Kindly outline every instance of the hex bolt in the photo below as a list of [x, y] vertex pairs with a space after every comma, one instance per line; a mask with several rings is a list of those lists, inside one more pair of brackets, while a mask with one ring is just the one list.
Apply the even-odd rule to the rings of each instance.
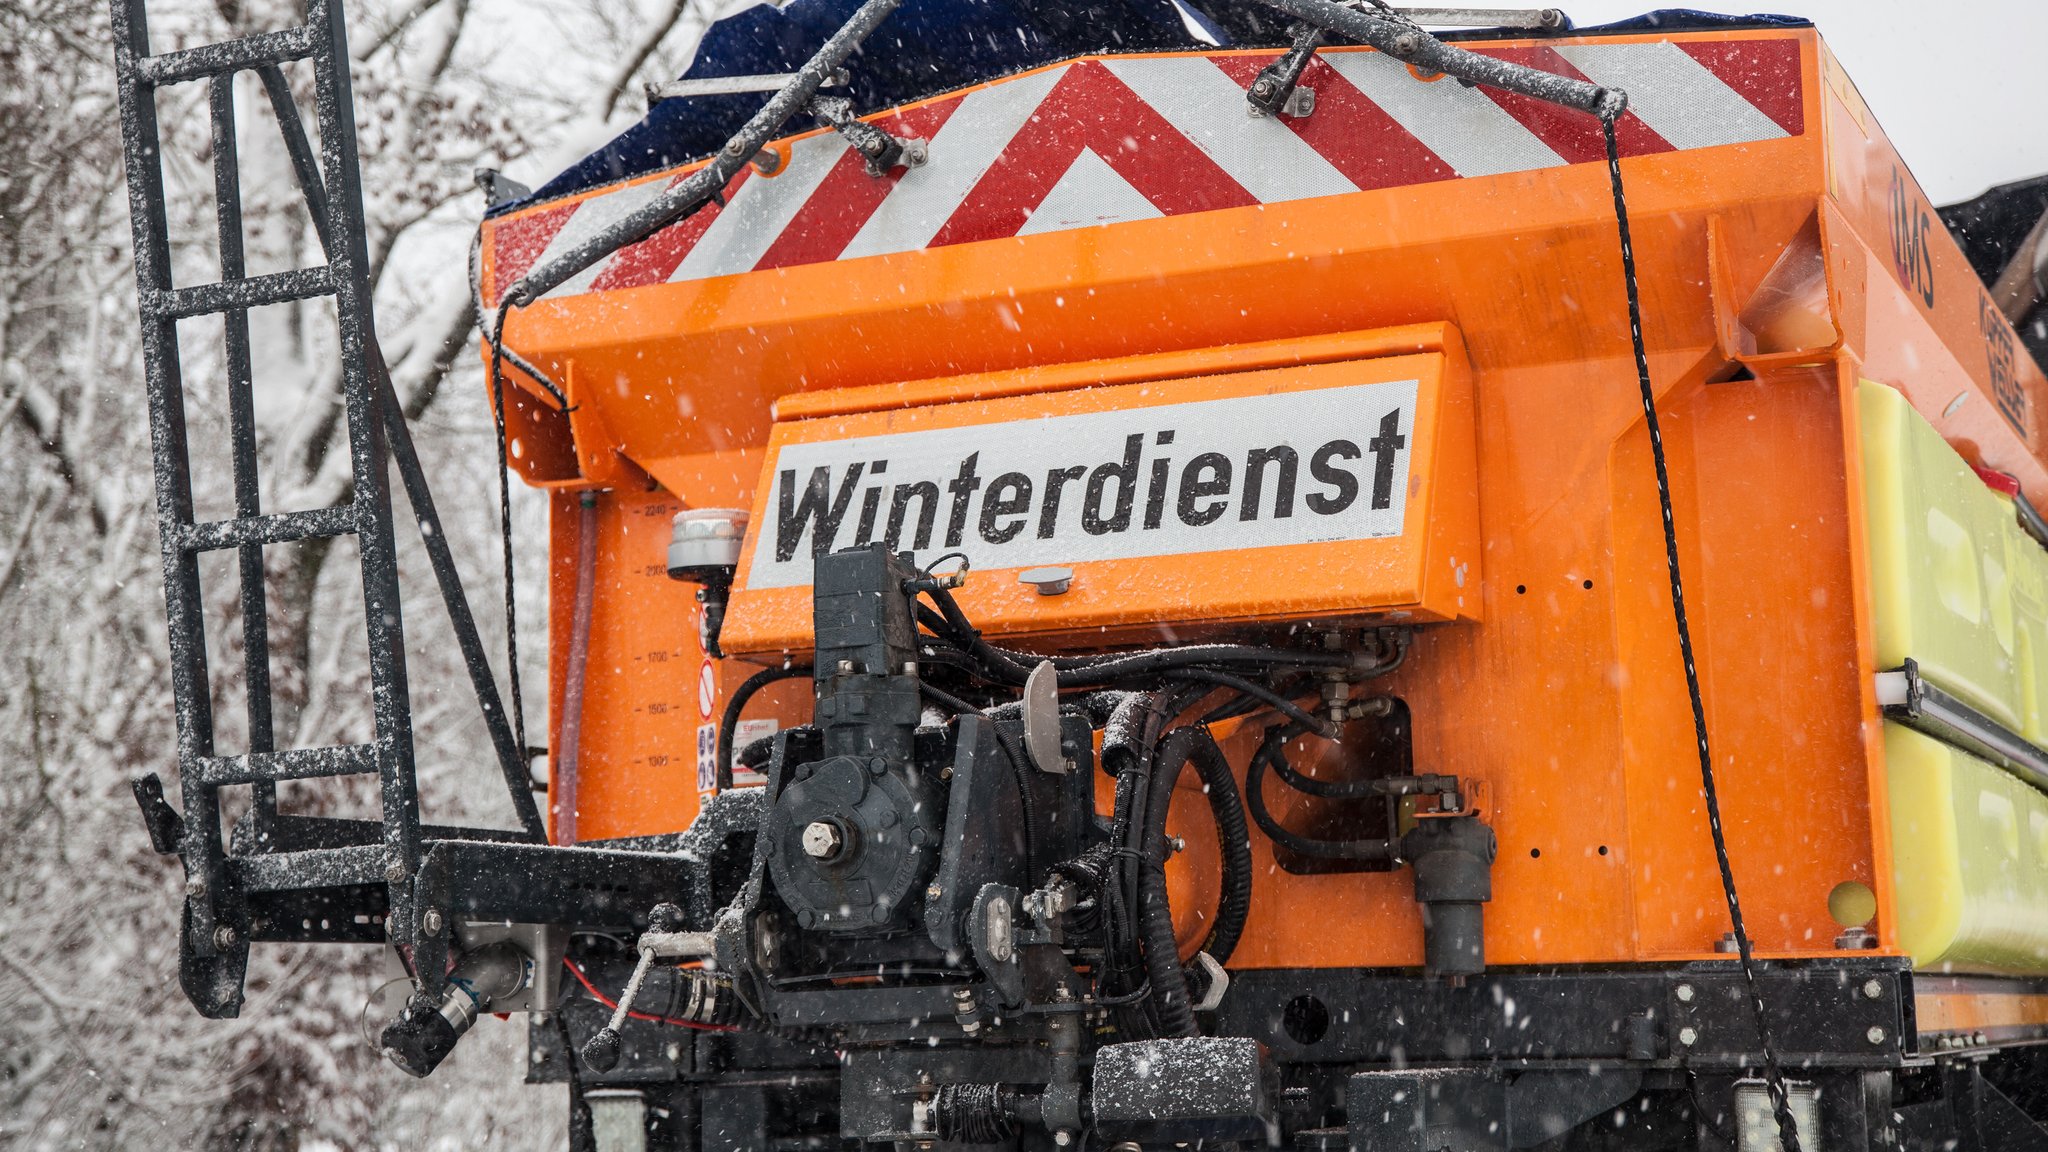
[[935, 883], [928, 886], [926, 893], [927, 899], [935, 901], [941, 898], [943, 894], [943, 890], [941, 885]]
[[223, 924], [216, 927], [213, 936], [214, 945], [218, 951], [226, 951], [231, 949], [235, 946], [237, 939], [237, 934], [234, 928], [229, 925]]
[[1690, 1003], [1695, 999], [1695, 990], [1692, 985], [1683, 983], [1676, 986], [1674, 993], [1679, 1002]]
[[1678, 1036], [1679, 1043], [1686, 1047], [1691, 1047], [1697, 1043], [1699, 1036], [1698, 1030], [1691, 1026], [1681, 1027]]
[[801, 839], [803, 849], [810, 858], [821, 860], [829, 859], [838, 853], [843, 843], [843, 838], [838, 828], [829, 821], [812, 821], [804, 828]]
[[193, 899], [200, 899], [205, 897], [208, 891], [207, 883], [203, 877], [192, 877], [186, 884], [186, 895]]
[[438, 909], [429, 908], [422, 913], [421, 920], [421, 928], [426, 934], [435, 935], [441, 931], [443, 926], [443, 916]]
[[402, 883], [406, 880], [408, 875], [403, 862], [394, 861], [385, 869], [384, 876], [388, 883]]
[[1059, 1129], [1054, 1132], [1053, 1136], [1055, 1145], [1063, 1148], [1071, 1146], [1074, 1140], [1073, 1133], [1066, 1129]]
[[1866, 1032], [1866, 1037], [1871, 1044], [1880, 1044], [1884, 1043], [1887, 1034], [1884, 1028], [1877, 1026], [1873, 1026]]
[[1880, 982], [1874, 978], [1866, 981], [1862, 987], [1862, 991], [1865, 997], [1872, 1000], [1882, 999], [1883, 988]]

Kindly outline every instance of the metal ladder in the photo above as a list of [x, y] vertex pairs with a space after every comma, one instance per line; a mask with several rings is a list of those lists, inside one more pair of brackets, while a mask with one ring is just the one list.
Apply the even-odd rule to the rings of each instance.
[[[306, 24], [180, 51], [151, 54], [144, 0], [112, 0], [118, 86], [128, 181], [177, 725], [183, 815], [170, 807], [154, 774], [135, 783], [156, 848], [180, 855], [187, 881], [181, 944], [181, 982], [202, 1014], [223, 1018], [239, 1013], [249, 940], [383, 940], [418, 949], [421, 967], [444, 946], [437, 913], [422, 920], [414, 890], [424, 854], [436, 840], [545, 842], [545, 831], [528, 782], [526, 754], [515, 742], [375, 335], [344, 23], [340, 0], [306, 0]], [[266, 546], [351, 535], [358, 539], [374, 722], [370, 743], [278, 750], [272, 723], [263, 551]], [[421, 825], [388, 470], [394, 462], [407, 492], [521, 824], [517, 833]], [[250, 309], [320, 296], [334, 297], [353, 497], [340, 507], [265, 513], [259, 498], [249, 325]], [[254, 71], [266, 90], [328, 263], [265, 275], [246, 275], [233, 91], [235, 75]], [[220, 273], [217, 283], [173, 285], [155, 91], [203, 81], [209, 85]], [[214, 522], [195, 520], [177, 321], [209, 315], [223, 316], [235, 515]], [[199, 562], [201, 552], [238, 552], [249, 735], [245, 756], [216, 755]], [[278, 813], [277, 782], [374, 773], [381, 784], [381, 821], [334, 820]], [[302, 59], [312, 63], [321, 150], [316, 159], [281, 66]], [[230, 844], [222, 835], [220, 789], [250, 785], [253, 810]]]

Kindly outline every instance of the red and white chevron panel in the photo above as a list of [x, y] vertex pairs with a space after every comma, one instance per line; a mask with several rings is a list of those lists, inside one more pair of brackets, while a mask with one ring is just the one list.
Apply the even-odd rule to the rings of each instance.
[[[771, 178], [744, 169], [717, 205], [609, 257], [554, 291], [557, 297], [1213, 210], [1603, 160], [1604, 145], [1596, 119], [1516, 95], [1463, 85], [1452, 79], [1420, 80], [1404, 65], [1372, 50], [1322, 51], [1301, 82], [1317, 94], [1312, 117], [1267, 119], [1248, 116], [1245, 91], [1271, 54], [1228, 54], [1086, 59], [1047, 68], [888, 115], [877, 122], [898, 136], [929, 139], [930, 163], [876, 179], [837, 133], [798, 140], [786, 168]], [[1488, 54], [1628, 91], [1632, 104], [1617, 133], [1624, 155], [1636, 156], [1781, 138], [1804, 131], [1798, 41], [1775, 37], [1705, 42], [1592, 43], [1489, 49]], [[502, 288], [540, 261], [578, 243], [673, 185], [680, 171], [509, 217], [493, 227], [494, 283]]]

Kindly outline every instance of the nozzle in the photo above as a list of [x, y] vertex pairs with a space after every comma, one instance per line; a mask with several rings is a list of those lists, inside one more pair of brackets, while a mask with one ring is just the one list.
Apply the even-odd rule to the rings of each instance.
[[494, 1002], [514, 995], [533, 984], [534, 962], [523, 950], [508, 942], [500, 942], [465, 955], [448, 977], [439, 1003], [415, 995], [378, 1036], [379, 1047], [392, 1062], [412, 1076], [425, 1078], [441, 1064], [477, 1019]]

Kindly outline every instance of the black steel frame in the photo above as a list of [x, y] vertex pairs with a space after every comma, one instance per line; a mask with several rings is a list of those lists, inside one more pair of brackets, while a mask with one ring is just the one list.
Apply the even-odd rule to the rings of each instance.
[[[372, 904], [394, 943], [420, 944], [414, 883], [435, 841], [503, 839], [485, 831], [423, 827], [420, 820], [388, 470], [397, 464], [521, 825], [516, 840], [546, 841], [523, 750], [516, 743], [375, 334], [344, 23], [340, 0], [306, 0], [306, 24], [180, 51], [151, 54], [145, 0], [113, 0], [112, 10], [177, 721], [183, 815], [170, 811], [153, 776], [136, 784], [159, 849], [176, 849], [187, 875], [181, 974], [188, 997], [209, 1017], [237, 1014], [252, 924], [335, 918], [291, 912], [331, 913], [352, 924]], [[348, 535], [358, 538], [374, 724], [371, 743], [279, 750], [273, 730], [264, 547]], [[334, 297], [352, 486], [351, 501], [335, 507], [265, 513], [260, 500], [248, 318], [252, 308], [321, 296]], [[327, 263], [253, 278], [246, 273], [233, 83], [246, 70], [262, 81]], [[174, 285], [155, 93], [162, 87], [200, 81], [209, 85], [220, 273], [217, 283]], [[209, 315], [223, 316], [234, 516], [204, 523], [195, 519], [177, 321]], [[232, 549], [238, 553], [249, 737], [245, 756], [217, 755], [198, 560], [202, 552]], [[381, 822], [325, 822], [321, 835], [307, 836], [304, 820], [277, 813], [278, 782], [373, 773], [380, 779]], [[282, 66], [310, 61], [320, 148], [316, 157]], [[252, 835], [223, 844], [220, 789], [250, 786]]]

